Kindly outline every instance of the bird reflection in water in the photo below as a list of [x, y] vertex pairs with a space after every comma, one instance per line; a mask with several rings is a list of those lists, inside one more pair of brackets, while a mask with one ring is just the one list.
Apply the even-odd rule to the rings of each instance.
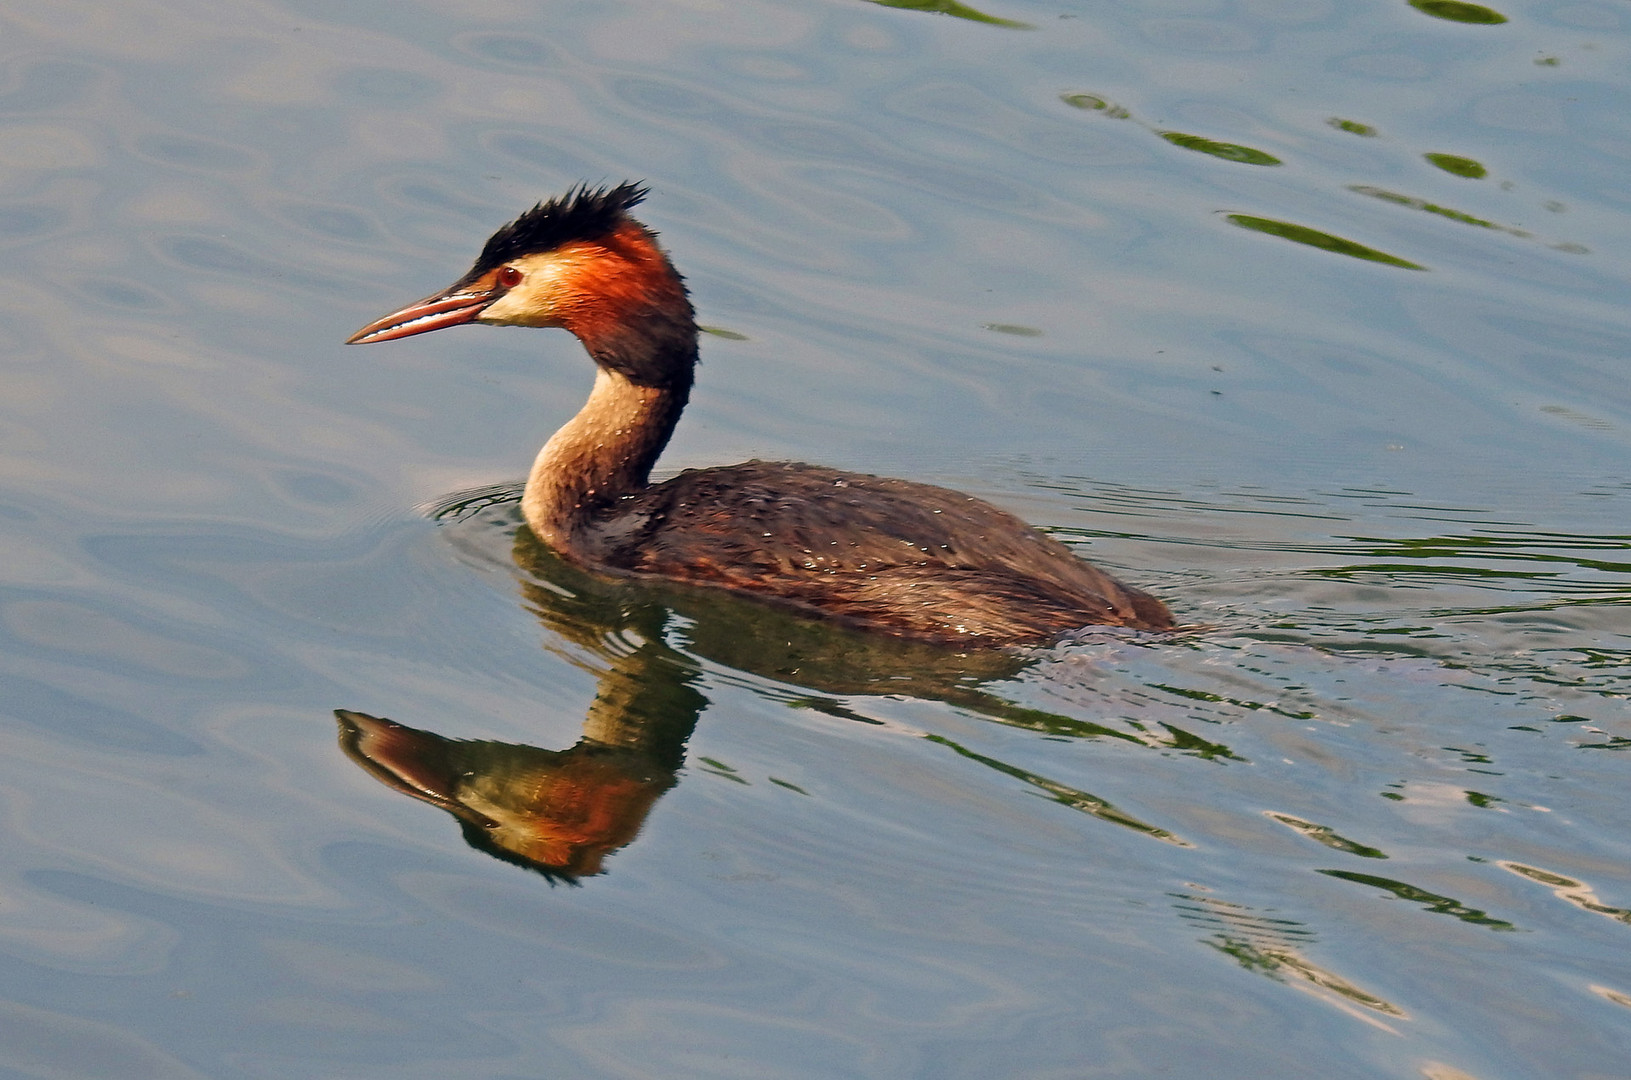
[[[1130, 737], [1126, 732], [1013, 704], [983, 689], [988, 682], [1012, 678], [1037, 657], [994, 650], [953, 651], [942, 646], [878, 635], [780, 610], [715, 589], [672, 583], [631, 582], [593, 575], [560, 559], [513, 518], [515, 493], [491, 490], [453, 498], [434, 515], [454, 528], [455, 544], [475, 526], [514, 529], [512, 551], [524, 604], [552, 636], [588, 660], [598, 673], [597, 695], [587, 711], [580, 740], [564, 751], [491, 741], [460, 740], [350, 710], [337, 710], [341, 747], [352, 760], [388, 787], [452, 813], [470, 845], [497, 858], [538, 871], [553, 882], [600, 874], [609, 855], [633, 841], [657, 800], [678, 781], [688, 739], [709, 702], [699, 687], [703, 660], [773, 681], [760, 689], [791, 704], [869, 723], [840, 699], [856, 695], [902, 695], [949, 702], [1000, 722], [1063, 735]], [[1153, 834], [1161, 833], [1095, 799], [988, 760], [978, 759], [1086, 811]]]
[[669, 760], [644, 748], [602, 743], [595, 737], [592, 717], [582, 740], [564, 752], [502, 742], [457, 740], [360, 713], [336, 709], [342, 749], [359, 765], [393, 789], [448, 811], [459, 820], [467, 843], [495, 857], [537, 870], [548, 878], [569, 880], [602, 873], [604, 856], [634, 840], [652, 805], [675, 781], [681, 756]]

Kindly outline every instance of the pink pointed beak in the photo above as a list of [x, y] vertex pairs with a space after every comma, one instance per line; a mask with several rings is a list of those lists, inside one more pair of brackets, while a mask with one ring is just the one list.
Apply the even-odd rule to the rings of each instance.
[[411, 304], [365, 326], [347, 340], [346, 344], [361, 344], [393, 340], [473, 321], [502, 294], [499, 290], [464, 287], [456, 288]]

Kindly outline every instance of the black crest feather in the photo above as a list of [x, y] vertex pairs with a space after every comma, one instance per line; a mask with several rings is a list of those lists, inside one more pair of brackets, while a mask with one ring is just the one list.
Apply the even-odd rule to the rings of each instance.
[[625, 182], [613, 187], [592, 188], [585, 184], [569, 190], [561, 196], [538, 204], [495, 232], [485, 245], [468, 277], [473, 278], [516, 258], [551, 250], [571, 241], [596, 239], [612, 232], [625, 220], [626, 211], [640, 203], [648, 193], [647, 187], [633, 182]]

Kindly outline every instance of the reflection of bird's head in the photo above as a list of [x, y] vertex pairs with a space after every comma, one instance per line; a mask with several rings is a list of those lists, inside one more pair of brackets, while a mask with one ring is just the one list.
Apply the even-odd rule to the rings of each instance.
[[585, 742], [561, 753], [530, 746], [483, 741], [458, 741], [357, 712], [337, 709], [341, 746], [348, 756], [386, 785], [457, 816], [469, 844], [502, 860], [539, 872], [553, 882], [602, 873], [605, 856], [633, 841], [654, 801], [675, 782], [672, 771], [656, 767], [646, 754]]

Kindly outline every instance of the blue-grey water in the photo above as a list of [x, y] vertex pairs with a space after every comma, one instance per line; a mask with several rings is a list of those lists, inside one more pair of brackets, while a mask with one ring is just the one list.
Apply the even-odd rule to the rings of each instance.
[[[416, 2], [54, 0], [0, 7], [0, 1078], [1258, 1078], [1595, 1079], [1631, 1077], [1631, 7], [1590, 0], [1175, 0]], [[466, 327], [363, 349], [339, 344], [360, 325], [458, 278], [494, 226], [575, 182], [648, 181], [642, 218], [661, 232], [708, 326], [697, 393], [663, 468], [790, 457], [955, 486], [1012, 508], [1168, 602], [1191, 629], [1174, 637], [1096, 634], [998, 670], [927, 654], [877, 658], [864, 642], [761, 621], [756, 609], [585, 584], [524, 544], [503, 489], [588, 390], [590, 365], [566, 334]], [[468, 846], [454, 817], [339, 747], [333, 709], [389, 718], [451, 755], [443, 781], [549, 789], [605, 826], [574, 886]]]

